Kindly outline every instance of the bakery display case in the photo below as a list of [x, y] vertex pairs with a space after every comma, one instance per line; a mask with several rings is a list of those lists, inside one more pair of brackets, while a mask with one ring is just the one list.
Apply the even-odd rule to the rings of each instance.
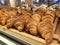
[[45, 1], [47, 0], [29, 0], [31, 1], [27, 0], [9, 0], [9, 7], [7, 4], [6, 6], [4, 5], [0, 6], [0, 44], [3, 45], [60, 45], [60, 29], [59, 31], [60, 27], [60, 8], [58, 7], [60, 7], [59, 3], [57, 4], [56, 4], [51, 5], [53, 4], [49, 5], [51, 4], [47, 1], [47, 4]]

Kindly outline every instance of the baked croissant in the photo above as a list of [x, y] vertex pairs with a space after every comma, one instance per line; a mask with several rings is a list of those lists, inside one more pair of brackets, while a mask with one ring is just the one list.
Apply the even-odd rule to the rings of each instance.
[[29, 24], [28, 22], [27, 27], [29, 31], [32, 35], [37, 35], [38, 31], [37, 33], [37, 25], [40, 21], [41, 20], [41, 16], [39, 14], [36, 14], [32, 15], [32, 19], [31, 17]]
[[49, 21], [43, 21], [39, 23], [38, 26], [38, 30], [39, 34], [43, 35], [42, 36], [46, 41], [48, 43], [52, 42], [53, 38], [53, 23], [52, 23]]
[[18, 17], [14, 24], [14, 26], [17, 30], [18, 28], [18, 31], [22, 31], [24, 28], [25, 22], [23, 18], [23, 15], [19, 16], [21, 17]]

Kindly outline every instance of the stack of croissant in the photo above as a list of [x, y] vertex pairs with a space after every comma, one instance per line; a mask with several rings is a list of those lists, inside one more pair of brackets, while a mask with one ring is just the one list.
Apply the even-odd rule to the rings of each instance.
[[[55, 15], [55, 11], [51, 10], [46, 10], [46, 11], [42, 9], [39, 9], [34, 12], [34, 14], [32, 14], [32, 12], [26, 9], [20, 8], [16, 9], [18, 8], [14, 8], [8, 7], [8, 10], [7, 7], [0, 7], [0, 24], [7, 27], [8, 28], [12, 28], [13, 27], [19, 31], [23, 31], [24, 28], [25, 30], [25, 31], [33, 35], [36, 35], [41, 34], [41, 36], [45, 39], [47, 43], [50, 43], [53, 39], [53, 31], [54, 23]], [[60, 11], [60, 10], [57, 10], [56, 15], [59, 16], [60, 14], [59, 15]]]
[[19, 8], [20, 9], [9, 7], [8, 6], [8, 10], [6, 6], [4, 9], [4, 7], [0, 9], [0, 24], [4, 26], [4, 25], [8, 28], [14, 27], [20, 31], [21, 31], [25, 28], [23, 27], [26, 26], [26, 25], [30, 19], [30, 18], [32, 14], [31, 12], [25, 9]]

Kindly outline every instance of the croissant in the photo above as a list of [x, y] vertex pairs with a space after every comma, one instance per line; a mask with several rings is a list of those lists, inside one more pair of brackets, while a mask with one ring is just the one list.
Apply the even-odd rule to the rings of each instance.
[[38, 31], [37, 33], [37, 25], [40, 21], [41, 16], [39, 14], [36, 14], [32, 15], [32, 17], [27, 25], [27, 27], [29, 31], [32, 35], [37, 35]]
[[23, 18], [23, 15], [22, 15], [18, 18], [17, 18], [14, 24], [14, 27], [20, 31], [22, 31], [24, 28], [25, 22]]
[[6, 21], [7, 21], [8, 15], [4, 12], [1, 10], [0, 13], [0, 21], [1, 25], [5, 25]]
[[[53, 23], [52, 23], [49, 21], [43, 21], [39, 23], [38, 26], [38, 30], [39, 34], [43, 35], [42, 36], [46, 41], [48, 43], [52, 42], [53, 38]], [[51, 37], [51, 38], [50, 39], [50, 37]]]

